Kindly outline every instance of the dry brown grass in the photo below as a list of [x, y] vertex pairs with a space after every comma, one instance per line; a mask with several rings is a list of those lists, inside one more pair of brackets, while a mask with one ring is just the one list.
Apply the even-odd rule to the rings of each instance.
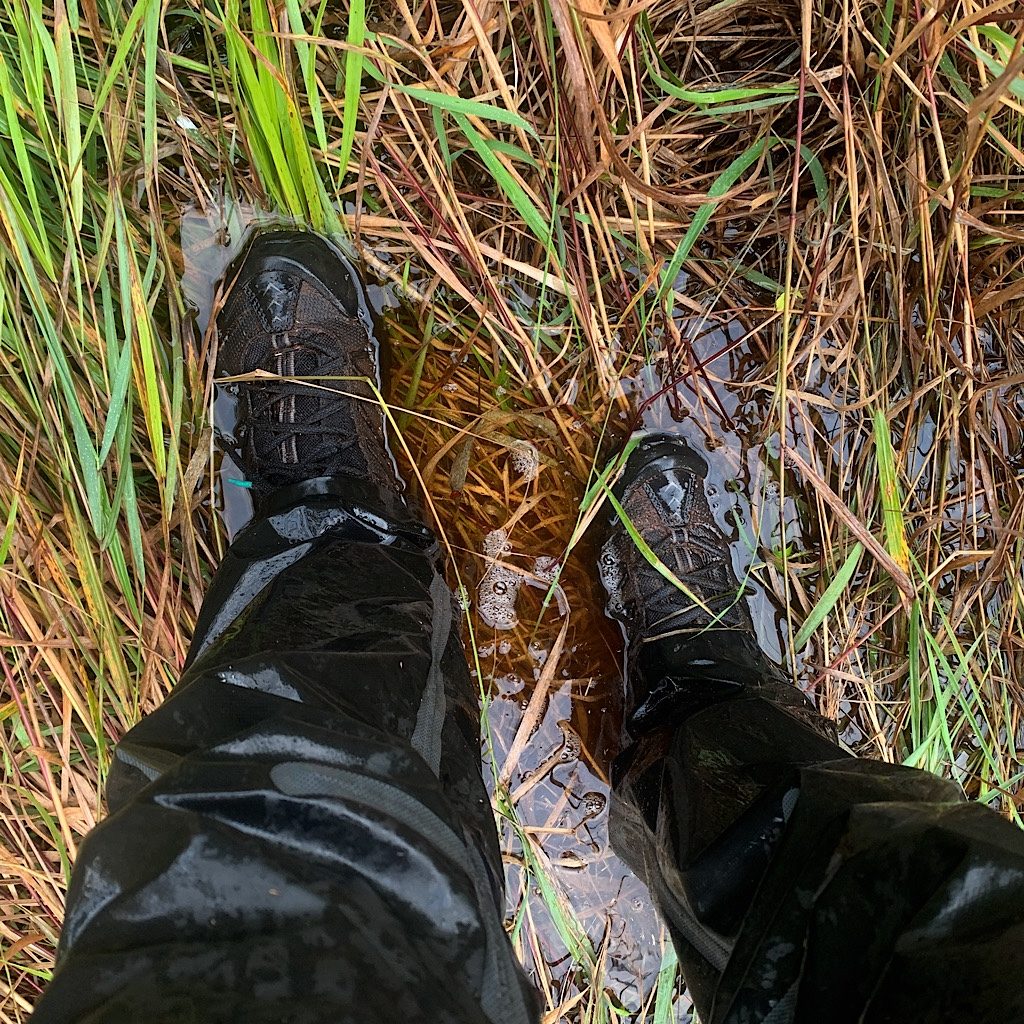
[[[523, 773], [544, 763], [562, 736], [582, 735], [585, 777], [601, 778], [614, 743], [614, 639], [597, 626], [591, 547], [576, 528], [588, 479], [637, 412], [635, 379], [652, 363], [666, 388], [646, 409], [716, 443], [749, 497], [747, 537], [761, 609], [785, 616], [778, 634], [799, 682], [840, 718], [857, 751], [951, 773], [974, 795], [1019, 821], [1024, 526], [1024, 76], [1021, 16], [1015, 3], [669, 2], [400, 2], [319, 17], [317, 6], [199, 4], [55, 6], [34, 23], [24, 0], [3, 0], [0, 16], [5, 131], [0, 131], [0, 467], [3, 799], [2, 1021], [23, 1021], [51, 968], [67, 875], [78, 844], [97, 818], [110, 745], [173, 685], [222, 535], [211, 510], [210, 363], [181, 289], [180, 215], [196, 207], [217, 223], [224, 195], [348, 235], [371, 269], [407, 301], [394, 326], [397, 365], [403, 436], [425, 480], [457, 569], [470, 592], [484, 570], [482, 536], [513, 522], [511, 564], [527, 570], [538, 553], [562, 557], [570, 626], [527, 587], [508, 653], [478, 659], [484, 689], [518, 674], [527, 699], [539, 679], [556, 697], [560, 679], [577, 680], [567, 734], [546, 714], [497, 792], [507, 825], [519, 948], [541, 977], [551, 1018], [610, 1019], [619, 983], [600, 898], [580, 897], [572, 869], [545, 858], [580, 838], [567, 805]], [[499, 769], [525, 713], [515, 698], [493, 705]], [[535, 443], [543, 463], [536, 481], [522, 482], [511, 467], [512, 440]], [[47, 37], [67, 59], [72, 78], [53, 74], [32, 40]], [[546, 679], [529, 646], [549, 651], [562, 639]], [[851, 581], [840, 593], [827, 588], [846, 565]], [[473, 615], [473, 650], [491, 641]], [[345, 67], [363, 86], [345, 101]], [[289, 109], [307, 126], [289, 133]]]

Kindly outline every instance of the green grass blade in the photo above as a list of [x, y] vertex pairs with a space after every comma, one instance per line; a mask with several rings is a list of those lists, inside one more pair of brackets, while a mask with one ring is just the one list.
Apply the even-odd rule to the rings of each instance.
[[363, 72], [365, 62], [361, 49], [364, 44], [366, 36], [365, 15], [365, 0], [351, 0], [348, 18], [347, 41], [351, 48], [345, 54], [343, 113], [342, 137], [339, 158], [339, 181], [343, 181], [347, 172], [355, 137]]
[[833, 579], [815, 605], [802, 625], [794, 640], [794, 645], [797, 650], [802, 649], [808, 642], [815, 631], [832, 611], [843, 594], [857, 569], [864, 549], [861, 543], [857, 541]]
[[754, 143], [737, 156], [717, 178], [708, 191], [709, 201], [702, 204], [696, 212], [690, 225], [661, 276], [661, 281], [657, 295], [658, 303], [668, 297], [668, 315], [671, 316], [674, 303], [672, 299], [673, 289], [683, 264], [717, 208], [723, 196], [734, 186], [741, 176], [765, 151], [767, 142], [763, 139]]
[[491, 173], [496, 183], [509, 200], [540, 242], [550, 251], [552, 245], [552, 234], [550, 225], [527, 194], [498, 157], [489, 144], [476, 130], [463, 114], [455, 114], [456, 121], [469, 142]]

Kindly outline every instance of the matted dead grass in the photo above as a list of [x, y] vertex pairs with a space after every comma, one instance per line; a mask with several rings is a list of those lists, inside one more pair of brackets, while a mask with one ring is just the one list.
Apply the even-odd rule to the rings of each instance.
[[[406, 303], [393, 328], [397, 368], [396, 414], [469, 597], [485, 571], [483, 536], [501, 526], [511, 533], [510, 565], [528, 573], [538, 553], [559, 559], [571, 626], [527, 586], [505, 655], [476, 655], [484, 690], [515, 673], [525, 685], [496, 742], [498, 810], [532, 829], [506, 847], [555, 920], [553, 929], [513, 892], [517, 947], [539, 975], [550, 1019], [613, 1019], [623, 987], [611, 982], [599, 906], [573, 907], [566, 869], [544, 859], [563, 815], [531, 781], [546, 707], [530, 695], [572, 679], [580, 760], [599, 779], [614, 747], [614, 636], [597, 625], [591, 541], [580, 535], [582, 497], [613, 442], [646, 412], [724, 447], [749, 498], [747, 526], [736, 530], [796, 681], [836, 714], [856, 751], [952, 774], [972, 795], [1020, 821], [1024, 483], [1024, 34], [1015, 3], [697, 2], [351, 3], [336, 11], [301, 3], [58, 3], [40, 13], [22, 0], [0, 2], [0, 397], [0, 630], [3, 646], [2, 1021], [24, 1021], [52, 967], [68, 872], [83, 837], [102, 813], [100, 794], [111, 745], [173, 685], [223, 534], [212, 509], [209, 354], [181, 287], [180, 216], [196, 207], [216, 222], [226, 197], [347, 235], [369, 268]], [[672, 1019], [672, 970], [648, 989], [650, 1015]], [[541, 471], [525, 481], [511, 458], [522, 442], [535, 446]], [[473, 611], [472, 651], [493, 640]], [[635, 383], [653, 365], [659, 387]]]

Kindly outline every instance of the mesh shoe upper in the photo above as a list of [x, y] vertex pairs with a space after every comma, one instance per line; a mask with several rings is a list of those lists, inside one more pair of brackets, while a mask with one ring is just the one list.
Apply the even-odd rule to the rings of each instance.
[[615, 492], [634, 529], [678, 584], [656, 568], [635, 543], [623, 523], [617, 517], [600, 554], [600, 576], [609, 596], [607, 613], [625, 624], [629, 643], [644, 643], [667, 637], [698, 633], [708, 627], [752, 631], [750, 615], [732, 567], [728, 542], [714, 520], [705, 491], [706, 463], [683, 441], [658, 434], [645, 438], [632, 453]]
[[614, 493], [643, 541], [680, 586], [652, 566], [617, 516], [600, 555], [600, 573], [609, 595], [608, 613], [624, 624], [627, 638], [626, 726], [632, 735], [677, 720], [682, 715], [713, 701], [750, 689], [769, 694], [773, 702], [834, 742], [836, 727], [822, 716], [759, 647], [746, 601], [732, 567], [729, 545], [712, 514], [706, 491], [707, 463], [682, 440], [663, 435], [649, 435], [633, 450]]
[[[367, 380], [380, 386], [378, 346], [360, 315], [361, 286], [353, 269], [322, 239], [306, 232], [275, 232], [259, 235], [227, 276], [228, 291], [218, 318], [218, 376], [237, 376], [261, 371], [275, 376], [240, 382], [237, 431], [238, 455], [258, 502], [274, 489], [308, 479], [348, 474], [369, 480], [380, 490], [396, 492], [402, 488], [385, 438], [384, 415]], [[351, 381], [327, 378], [366, 378]]]

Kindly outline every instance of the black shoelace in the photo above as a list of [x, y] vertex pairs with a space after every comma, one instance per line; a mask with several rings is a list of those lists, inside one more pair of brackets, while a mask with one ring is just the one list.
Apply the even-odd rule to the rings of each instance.
[[[355, 382], [311, 379], [305, 382], [283, 377], [277, 380], [254, 381], [246, 385], [249, 409], [240, 431], [256, 465], [269, 480], [278, 477], [311, 477], [330, 474], [347, 461], [344, 454], [357, 446], [358, 437], [352, 415], [351, 403], [361, 399], [351, 397], [355, 390]], [[325, 335], [304, 334], [302, 338], [275, 347], [271, 366], [263, 367], [273, 372], [281, 362], [289, 363], [290, 377], [327, 378], [351, 375], [351, 368], [333, 340]]]

